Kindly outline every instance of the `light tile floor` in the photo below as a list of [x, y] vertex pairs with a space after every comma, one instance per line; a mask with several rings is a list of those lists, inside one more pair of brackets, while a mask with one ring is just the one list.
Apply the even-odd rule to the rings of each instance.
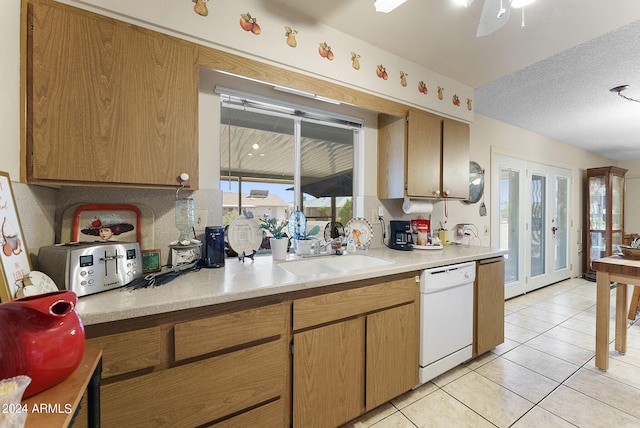
[[[452, 370], [350, 423], [344, 427], [398, 428], [429, 427], [513, 427], [517, 428], [540, 427], [640, 427], [640, 314], [635, 324], [628, 323], [627, 355], [620, 355], [610, 347], [610, 369], [605, 373], [594, 366], [596, 284], [582, 279], [570, 279], [510, 300], [505, 302], [505, 342], [494, 350]], [[615, 321], [612, 319], [610, 337], [613, 342]], [[615, 293], [612, 289], [612, 316], [614, 313]], [[629, 287], [629, 297], [633, 290]]]

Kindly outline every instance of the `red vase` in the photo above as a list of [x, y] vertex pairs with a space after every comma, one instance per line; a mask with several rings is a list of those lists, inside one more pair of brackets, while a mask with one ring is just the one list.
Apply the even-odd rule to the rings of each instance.
[[0, 379], [8, 378], [20, 375], [28, 375], [32, 380], [22, 398], [34, 395], [63, 381], [79, 366], [84, 353], [85, 337], [83, 324], [75, 308], [77, 301], [77, 295], [70, 291], [58, 291], [49, 293], [17, 299], [0, 305]]

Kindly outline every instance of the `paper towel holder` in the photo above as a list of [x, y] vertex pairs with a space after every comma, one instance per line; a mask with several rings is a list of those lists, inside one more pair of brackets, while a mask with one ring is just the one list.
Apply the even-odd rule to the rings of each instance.
[[432, 200], [428, 199], [413, 199], [408, 197], [404, 197], [402, 204], [402, 209], [405, 214], [431, 214], [433, 208], [433, 204]]

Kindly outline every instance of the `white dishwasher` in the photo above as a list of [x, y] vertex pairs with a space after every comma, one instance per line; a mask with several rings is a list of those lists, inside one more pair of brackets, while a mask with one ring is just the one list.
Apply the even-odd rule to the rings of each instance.
[[476, 266], [475, 261], [424, 270], [421, 275], [420, 291], [420, 385], [466, 361], [472, 357], [473, 318], [473, 286], [475, 278]]

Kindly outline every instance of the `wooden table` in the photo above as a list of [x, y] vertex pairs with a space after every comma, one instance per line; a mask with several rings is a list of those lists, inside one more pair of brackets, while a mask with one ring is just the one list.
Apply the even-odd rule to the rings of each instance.
[[627, 284], [640, 284], [640, 261], [616, 256], [612, 256], [593, 261], [592, 265], [596, 273], [597, 290], [596, 303], [596, 358], [595, 363], [596, 367], [604, 371], [608, 370], [609, 360], [609, 344], [610, 296], [611, 282], [617, 283], [616, 292], [616, 310], [615, 349], [622, 354], [626, 353], [627, 335], [626, 317], [627, 309]]
[[53, 428], [70, 426], [76, 414], [83, 395], [87, 391], [87, 399], [89, 422], [89, 427], [100, 427], [100, 414], [99, 391], [100, 385], [102, 349], [89, 348], [84, 351], [83, 359], [77, 369], [64, 381], [21, 402], [28, 411], [25, 427], [42, 427]]

